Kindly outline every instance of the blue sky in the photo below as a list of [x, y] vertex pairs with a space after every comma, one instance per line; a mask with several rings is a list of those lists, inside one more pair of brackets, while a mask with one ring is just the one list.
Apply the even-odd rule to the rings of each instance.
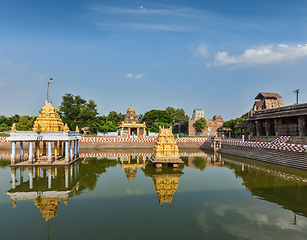
[[294, 90], [300, 89], [299, 102], [307, 102], [307, 1], [273, 1], [254, 0], [188, 1], [184, 0], [150, 1], [108, 1], [54, 0], [50, 1], [0, 0], [0, 115], [37, 115], [46, 98], [46, 85], [49, 77], [53, 78], [50, 88], [50, 94], [53, 104], [58, 107], [64, 94], [69, 93], [80, 96], [86, 100], [93, 99], [98, 106], [99, 114], [105, 115], [112, 111], [125, 113], [131, 104], [138, 114], [154, 109], [164, 109], [169, 106], [183, 108], [190, 117], [194, 108], [203, 108], [207, 119], [211, 119], [214, 115], [222, 115], [226, 120], [240, 116], [251, 109], [256, 95], [260, 92], [277, 92], [282, 96], [286, 106], [295, 103], [296, 97]]

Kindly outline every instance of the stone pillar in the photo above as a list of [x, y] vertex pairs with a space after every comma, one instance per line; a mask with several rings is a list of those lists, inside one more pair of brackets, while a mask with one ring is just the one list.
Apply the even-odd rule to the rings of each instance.
[[15, 164], [16, 162], [16, 142], [12, 142], [12, 149], [11, 160], [11, 164]]
[[262, 121], [258, 120], [256, 122], [256, 136], [260, 136], [261, 122]]
[[270, 123], [269, 119], [265, 119], [265, 130], [267, 138], [269, 135], [270, 127]]
[[32, 142], [29, 142], [29, 146], [28, 149], [29, 147], [28, 154], [28, 163], [31, 164], [33, 163], [33, 146]]
[[16, 187], [16, 170], [13, 166], [11, 169], [12, 186], [12, 189], [15, 189]]
[[20, 161], [22, 162], [24, 158], [23, 154], [24, 152], [23, 147], [23, 143], [24, 142], [20, 141]]
[[121, 137], [123, 137], [123, 132], [124, 128], [122, 126], [121, 131]]
[[274, 121], [275, 135], [276, 137], [280, 136], [279, 131], [278, 132], [279, 124], [280, 126], [282, 121], [281, 118], [275, 118]]
[[129, 127], [128, 129], [128, 137], [130, 137], [131, 133], [131, 129]]
[[306, 136], [305, 135], [306, 124], [305, 120], [306, 116], [298, 116], [298, 132], [300, 137]]
[[51, 164], [52, 162], [52, 150], [51, 143], [49, 140], [48, 145], [48, 163]]
[[139, 136], [139, 128], [137, 128], [137, 136]]
[[32, 189], [33, 187], [33, 168], [32, 167], [28, 167], [29, 182], [29, 188]]
[[77, 140], [74, 140], [74, 158], [78, 157], [77, 156]]

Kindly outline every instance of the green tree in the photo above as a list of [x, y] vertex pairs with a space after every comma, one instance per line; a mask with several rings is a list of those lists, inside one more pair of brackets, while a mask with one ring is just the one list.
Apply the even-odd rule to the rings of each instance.
[[176, 109], [172, 107], [168, 107], [165, 109], [167, 113], [171, 115], [174, 121], [174, 123], [183, 122], [183, 121], [187, 121], [189, 120], [189, 116], [185, 114], [185, 112], [182, 108], [178, 108]]
[[160, 126], [165, 128], [169, 128], [171, 125], [172, 124], [161, 122], [157, 122], [153, 123], [153, 124], [149, 131], [157, 133], [159, 133], [159, 128]]
[[206, 119], [202, 117], [203, 118], [201, 118], [197, 120], [196, 120], [195, 124], [195, 128], [197, 132], [203, 132], [203, 130], [207, 129], [208, 125], [207, 127], [207, 123]]
[[248, 118], [247, 117], [247, 113], [243, 114], [242, 116], [235, 119], [231, 119], [227, 121], [226, 121], [223, 123], [223, 127], [227, 128], [231, 128], [234, 132], [236, 131], [235, 127], [237, 123], [243, 123], [244, 119]]
[[59, 113], [61, 116], [64, 123], [67, 123], [70, 129], [74, 130], [77, 124], [79, 127], [83, 127], [93, 122], [98, 114], [97, 107], [97, 106], [93, 100], [89, 100], [88, 102], [80, 97], [79, 95], [75, 96], [69, 93], [70, 94], [65, 94], [62, 98], [62, 102], [60, 106], [59, 107]]
[[32, 131], [33, 125], [36, 119], [36, 117], [29, 116], [25, 115], [24, 115], [19, 118], [19, 122], [15, 125], [17, 125], [16, 128], [16, 129], [20, 131]]
[[171, 115], [169, 114], [164, 110], [152, 110], [145, 113], [142, 119], [142, 122], [145, 122], [148, 130], [151, 131], [153, 131], [152, 127], [155, 122], [159, 122], [164, 123], [171, 124], [173, 123], [173, 119]]

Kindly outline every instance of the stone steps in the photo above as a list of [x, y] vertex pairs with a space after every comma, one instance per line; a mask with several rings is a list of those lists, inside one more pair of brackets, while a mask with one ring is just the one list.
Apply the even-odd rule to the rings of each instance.
[[307, 170], [307, 153], [302, 153], [286, 151], [270, 149], [252, 148], [245, 147], [227, 146], [224, 145], [218, 152], [252, 159], [265, 162], [276, 164], [284, 166], [290, 167]]

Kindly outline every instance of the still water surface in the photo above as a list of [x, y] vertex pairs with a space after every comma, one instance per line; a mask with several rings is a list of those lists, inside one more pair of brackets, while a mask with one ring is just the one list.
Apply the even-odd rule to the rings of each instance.
[[[150, 152], [132, 153], [118, 152], [84, 154], [82, 159], [68, 167], [48, 168], [10, 168], [8, 161], [0, 160], [0, 239], [307, 239], [307, 172], [250, 160], [203, 152], [189, 152], [182, 154], [184, 162], [177, 171], [166, 167], [159, 170], [144, 164]], [[96, 156], [96, 158], [89, 158], [85, 156]]]

